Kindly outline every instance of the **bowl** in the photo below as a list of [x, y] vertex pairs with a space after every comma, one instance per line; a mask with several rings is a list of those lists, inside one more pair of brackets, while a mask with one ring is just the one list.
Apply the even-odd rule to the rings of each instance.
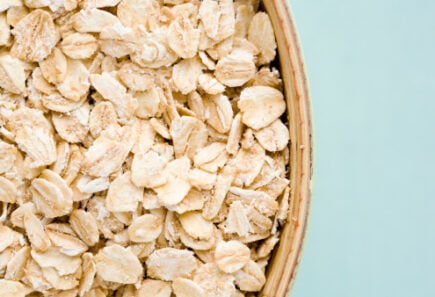
[[290, 135], [290, 154], [289, 175], [291, 192], [289, 216], [281, 234], [280, 244], [276, 249], [268, 266], [266, 283], [259, 296], [268, 297], [284, 297], [288, 295], [294, 282], [298, 266], [301, 259], [302, 250], [307, 227], [310, 202], [311, 202], [313, 153], [312, 132], [312, 125], [309, 94], [301, 50], [294, 21], [289, 7], [286, 0], [268, 0], [263, 2], [263, 6], [269, 15], [273, 25], [279, 53], [279, 65], [283, 81], [288, 110], [288, 119]]

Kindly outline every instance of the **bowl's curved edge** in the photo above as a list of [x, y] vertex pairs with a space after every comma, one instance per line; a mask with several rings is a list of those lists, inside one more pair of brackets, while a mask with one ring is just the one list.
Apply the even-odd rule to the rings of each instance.
[[291, 11], [285, 0], [264, 0], [263, 4], [269, 14], [275, 29], [286, 96], [288, 100], [290, 130], [291, 138], [291, 163], [293, 167], [290, 171], [291, 187], [291, 206], [288, 221], [282, 233], [281, 243], [276, 252], [268, 271], [268, 279], [260, 296], [267, 297], [286, 297], [293, 286], [298, 267], [302, 254], [310, 210], [312, 191], [313, 163], [313, 149], [311, 107], [307, 80], [302, 53]]
[[293, 41], [296, 53], [295, 58], [297, 61], [298, 67], [302, 80], [301, 84], [299, 85], [301, 93], [300, 99], [305, 102], [306, 124], [308, 127], [306, 132], [308, 132], [308, 143], [309, 147], [307, 151], [308, 157], [307, 155], [309, 165], [308, 174], [306, 182], [306, 186], [307, 194], [306, 192], [305, 210], [303, 213], [303, 223], [301, 235], [301, 242], [298, 249], [296, 264], [292, 273], [292, 276], [286, 290], [286, 295], [290, 292], [292, 288], [302, 255], [309, 221], [309, 217], [311, 212], [311, 208], [313, 185], [313, 164], [314, 160], [313, 155], [313, 134], [312, 111], [308, 83], [304, 61], [304, 57], [301, 48], [293, 15], [291, 10], [288, 5], [285, 5], [285, 10], [288, 16], [289, 22], [292, 29]]

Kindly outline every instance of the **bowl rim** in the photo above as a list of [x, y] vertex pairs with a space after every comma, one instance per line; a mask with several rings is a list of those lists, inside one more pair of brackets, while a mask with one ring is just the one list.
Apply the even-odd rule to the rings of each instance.
[[[294, 166], [290, 171], [290, 179], [300, 173], [298, 181], [291, 180], [291, 199], [290, 204], [297, 208], [297, 218], [292, 216], [294, 209], [289, 212], [289, 217], [280, 238], [281, 243], [286, 234], [293, 237], [288, 252], [284, 254], [285, 250], [280, 250], [280, 245], [273, 255], [275, 260], [279, 253], [279, 266], [272, 261], [267, 270], [273, 270], [273, 267], [277, 267], [281, 270], [273, 274], [278, 274], [268, 285], [268, 281], [259, 296], [266, 297], [287, 297], [293, 286], [298, 268], [302, 257], [309, 220], [312, 197], [313, 165], [313, 132], [311, 103], [304, 61], [293, 15], [288, 0], [263, 0], [262, 3], [270, 17], [274, 28], [277, 41], [281, 72], [284, 84], [291, 87], [284, 89], [287, 100], [288, 114], [296, 115], [297, 120], [289, 118], [291, 142], [298, 142], [291, 144], [290, 149], [294, 159], [290, 158], [290, 167]], [[284, 64], [282, 60], [288, 60], [289, 64]], [[299, 160], [295, 166], [293, 160]], [[296, 122], [298, 127], [291, 127]], [[272, 291], [275, 295], [270, 295]]]
[[301, 44], [298, 35], [293, 13], [290, 7], [289, 0], [283, 0], [286, 4], [285, 6], [289, 21], [292, 28], [293, 41], [297, 50], [298, 63], [300, 68], [300, 74], [303, 78], [301, 86], [303, 90], [301, 93], [301, 99], [306, 102], [307, 122], [309, 127], [307, 131], [309, 134], [309, 177], [309, 181], [307, 184], [307, 192], [305, 204], [306, 204], [306, 209], [303, 215], [303, 226], [301, 232], [301, 242], [298, 249], [297, 262], [294, 271], [287, 288], [287, 294], [289, 294], [294, 284], [295, 279], [304, 250], [306, 243], [306, 237], [309, 224], [309, 220], [311, 216], [311, 211], [313, 195], [313, 179], [314, 153], [313, 148], [314, 144], [313, 131], [313, 123], [311, 99], [309, 88], [309, 83], [307, 77], [307, 71], [305, 65], [303, 53], [301, 48]]

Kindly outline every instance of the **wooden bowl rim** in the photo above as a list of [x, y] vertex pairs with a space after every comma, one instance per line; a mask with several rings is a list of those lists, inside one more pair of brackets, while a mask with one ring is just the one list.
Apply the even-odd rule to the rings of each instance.
[[[308, 114], [307, 119], [309, 128], [307, 131], [309, 134], [309, 165], [309, 173], [308, 194], [306, 197], [306, 210], [303, 214], [303, 225], [301, 237], [301, 243], [298, 249], [297, 256], [297, 260], [298, 264], [293, 272], [293, 276], [288, 285], [287, 290], [287, 294], [289, 293], [295, 280], [296, 275], [305, 245], [306, 240], [305, 239], [307, 232], [312, 204], [311, 206], [313, 191], [313, 161], [314, 163], [313, 154], [313, 125], [311, 100], [308, 83], [303, 54], [301, 48], [301, 44], [299, 40], [297, 28], [294, 19], [293, 13], [287, 1], [286, 3], [286, 11], [288, 15], [289, 21], [292, 28], [291, 32], [297, 49], [298, 62], [300, 69], [299, 75], [303, 76], [303, 85], [302, 83], [303, 92], [301, 92], [301, 99], [306, 101], [307, 110], [306, 111]], [[296, 75], [299, 72], [295, 69]]]
[[[283, 40], [277, 38], [281, 69], [289, 67], [288, 83], [292, 89], [285, 88], [285, 92], [289, 114], [296, 113], [299, 121], [297, 128], [290, 127], [290, 133], [295, 139], [290, 138], [292, 142], [299, 142], [291, 151], [300, 162], [300, 177], [297, 181], [291, 181], [291, 187], [297, 188], [295, 196], [292, 188], [291, 200], [300, 199], [296, 203], [298, 208], [296, 221], [292, 216], [294, 212], [290, 211], [288, 221], [281, 234], [280, 243], [285, 235], [294, 232], [294, 236], [290, 243], [290, 248], [286, 254], [281, 254], [282, 258], [278, 258], [275, 252], [269, 271], [277, 266], [282, 270], [274, 273], [274, 279], [268, 284], [269, 278], [260, 295], [264, 297], [284, 297], [288, 295], [294, 283], [296, 274], [302, 255], [310, 212], [312, 194], [313, 160], [312, 115], [308, 85], [301, 49], [293, 16], [287, 0], [262, 0], [263, 4], [270, 17], [277, 36], [278, 30], [284, 36]], [[288, 57], [291, 65], [282, 66], [284, 56]], [[290, 104], [298, 107], [296, 111], [290, 110]], [[289, 125], [294, 124], [295, 120], [289, 119]], [[283, 81], [287, 74], [282, 71]], [[275, 260], [285, 264], [274, 264]], [[299, 164], [289, 164], [296, 168]], [[274, 16], [270, 15], [273, 9]], [[291, 171], [290, 178], [294, 176]], [[298, 168], [292, 170], [298, 172]], [[297, 132], [301, 135], [296, 136]]]

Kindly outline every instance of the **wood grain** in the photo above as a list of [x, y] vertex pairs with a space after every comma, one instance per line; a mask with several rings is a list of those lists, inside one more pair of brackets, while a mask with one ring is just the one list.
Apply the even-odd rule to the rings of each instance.
[[280, 243], [274, 254], [268, 267], [266, 284], [259, 296], [268, 297], [283, 297], [287, 296], [294, 282], [296, 272], [301, 256], [304, 238], [306, 232], [311, 196], [312, 170], [313, 155], [311, 112], [307, 83], [302, 56], [292, 16], [285, 0], [264, 0], [263, 5], [270, 17], [274, 28], [278, 47], [280, 68], [284, 84], [287, 103], [290, 134], [290, 168], [291, 206], [287, 223], [282, 231]]

